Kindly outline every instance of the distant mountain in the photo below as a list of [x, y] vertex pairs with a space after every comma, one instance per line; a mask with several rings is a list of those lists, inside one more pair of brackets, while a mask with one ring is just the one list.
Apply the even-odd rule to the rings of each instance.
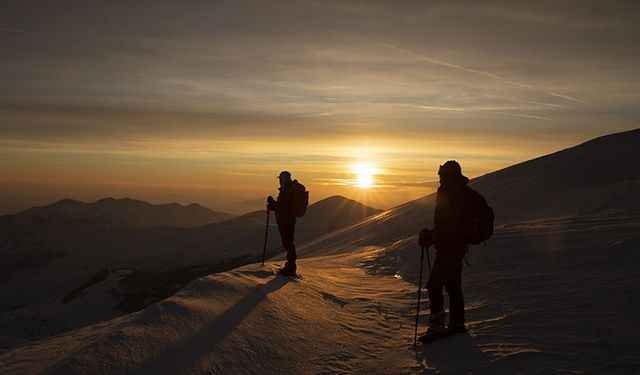
[[[197, 277], [257, 261], [262, 253], [265, 230], [266, 211], [259, 211], [229, 220], [197, 227], [168, 227], [169, 222], [184, 224], [198, 221], [185, 218], [188, 212], [207, 212], [202, 206], [155, 205], [128, 199], [105, 199], [89, 204], [66, 199], [45, 207], [34, 208], [18, 214], [0, 217], [0, 281], [4, 287], [0, 289], [0, 326], [8, 328], [2, 334], [23, 339], [57, 333], [136, 310], [170, 295]], [[310, 206], [305, 217], [300, 220], [296, 240], [298, 244], [336, 229], [352, 225], [372, 214], [380, 211], [342, 197], [331, 197]], [[266, 256], [272, 256], [283, 251], [275, 221], [272, 213]], [[167, 212], [175, 212], [182, 219], [172, 218]], [[78, 311], [85, 311], [80, 319]], [[203, 213], [198, 220], [206, 217]]]
[[[383, 210], [370, 207], [351, 199], [339, 195], [335, 195], [314, 203], [309, 206], [304, 216], [297, 219], [295, 241], [300, 244], [318, 236], [338, 229], [347, 227], [363, 219], [384, 211]], [[266, 221], [266, 211], [255, 211], [240, 217], [244, 220], [250, 220], [263, 226]], [[275, 223], [275, 214], [272, 213], [271, 224]]]
[[307, 212], [303, 217], [299, 219], [298, 227], [302, 235], [310, 239], [320, 234], [327, 233], [350, 225], [365, 218], [379, 213], [384, 211], [364, 205], [357, 201], [336, 195], [332, 196], [310, 205]]
[[213, 211], [195, 203], [185, 206], [175, 203], [161, 204], [155, 205], [144, 201], [128, 198], [117, 199], [113, 198], [105, 198], [91, 203], [87, 203], [71, 199], [64, 199], [43, 207], [35, 207], [16, 214], [16, 220], [27, 221], [34, 223], [41, 223], [58, 220], [71, 220], [81, 222], [91, 222], [120, 227], [133, 228], [149, 228], [162, 225], [176, 227], [190, 227], [206, 225], [231, 219], [236, 216], [225, 213]]
[[240, 215], [262, 209], [266, 206], [266, 201], [265, 197], [256, 198], [252, 199], [231, 202], [216, 204], [215, 209]]

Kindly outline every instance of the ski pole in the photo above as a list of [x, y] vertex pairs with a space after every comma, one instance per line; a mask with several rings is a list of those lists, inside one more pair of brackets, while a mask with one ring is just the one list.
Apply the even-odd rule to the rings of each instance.
[[270, 211], [268, 208], [266, 212], [267, 213], [267, 217], [266, 224], [265, 232], [264, 245], [262, 257], [262, 268], [264, 265], [265, 258], [266, 252], [267, 241], [269, 225]]
[[417, 307], [416, 312], [416, 316], [414, 336], [414, 346], [416, 346], [417, 342], [417, 334], [419, 319], [419, 315], [421, 295], [421, 290], [422, 276], [423, 266], [425, 247], [421, 247], [421, 252], [419, 272], [418, 295]]

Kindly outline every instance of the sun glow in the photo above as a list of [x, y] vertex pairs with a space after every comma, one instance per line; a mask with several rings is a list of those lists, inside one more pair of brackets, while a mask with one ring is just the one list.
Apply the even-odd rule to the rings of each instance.
[[354, 166], [354, 171], [357, 176], [356, 182], [356, 186], [363, 188], [369, 188], [373, 186], [373, 177], [376, 172], [376, 170], [371, 163], [359, 163]]

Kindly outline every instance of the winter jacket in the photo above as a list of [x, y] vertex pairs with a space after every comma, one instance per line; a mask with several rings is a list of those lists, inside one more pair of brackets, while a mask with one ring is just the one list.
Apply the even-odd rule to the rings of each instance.
[[466, 177], [460, 176], [452, 180], [448, 181], [440, 186], [437, 192], [436, 203], [434, 214], [434, 244], [437, 249], [457, 248], [466, 247], [467, 244], [466, 237], [473, 218], [473, 198], [471, 189], [467, 185], [469, 180]]
[[278, 223], [295, 222], [296, 218], [294, 212], [295, 196], [294, 185], [298, 183], [298, 181], [294, 180], [283, 187], [279, 188], [279, 193], [275, 203], [273, 206], [276, 216], [276, 220]]

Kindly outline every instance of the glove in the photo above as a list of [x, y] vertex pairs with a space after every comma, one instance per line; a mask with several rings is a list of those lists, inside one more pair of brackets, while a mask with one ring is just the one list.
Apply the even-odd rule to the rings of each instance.
[[421, 247], [428, 248], [432, 245], [433, 245], [433, 230], [432, 230], [428, 228], [424, 228], [420, 233], [418, 237], [418, 243]]
[[267, 199], [267, 210], [274, 211], [275, 211], [275, 203], [276, 203], [275, 199], [271, 196], [270, 195]]

